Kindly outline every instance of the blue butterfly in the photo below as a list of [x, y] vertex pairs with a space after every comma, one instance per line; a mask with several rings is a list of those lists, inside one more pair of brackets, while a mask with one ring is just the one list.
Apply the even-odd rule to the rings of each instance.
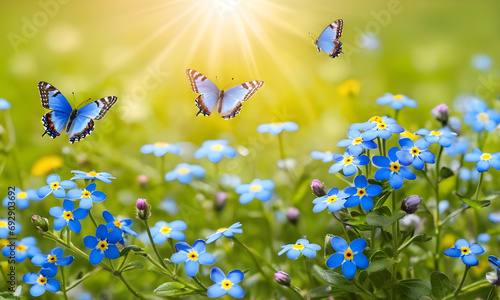
[[187, 69], [186, 72], [191, 85], [193, 92], [200, 94], [195, 101], [199, 111], [197, 115], [201, 113], [205, 116], [209, 116], [217, 104], [217, 110], [224, 119], [234, 118], [240, 111], [243, 102], [247, 100], [252, 96], [264, 85], [264, 81], [249, 81], [225, 90], [219, 90], [215, 84], [198, 71], [191, 69]]
[[317, 47], [318, 52], [321, 52], [321, 50], [328, 54], [332, 59], [338, 56], [342, 51], [342, 43], [338, 40], [341, 36], [343, 29], [343, 19], [338, 19], [329, 25], [321, 34], [317, 39], [313, 40], [314, 45]]
[[117, 96], [110, 96], [94, 101], [79, 108], [73, 109], [61, 92], [52, 85], [46, 82], [40, 81], [38, 84], [38, 89], [41, 97], [42, 107], [52, 110], [41, 117], [45, 131], [42, 135], [48, 134], [50, 137], [55, 138], [60, 135], [63, 130], [69, 135], [69, 142], [73, 143], [84, 138], [94, 130], [94, 120], [98, 120], [102, 119], [117, 100]]

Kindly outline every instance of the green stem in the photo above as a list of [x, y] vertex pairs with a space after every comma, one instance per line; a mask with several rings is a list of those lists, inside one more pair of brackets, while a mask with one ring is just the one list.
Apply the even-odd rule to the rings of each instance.
[[457, 215], [470, 208], [470, 206], [466, 206], [456, 210], [449, 214], [446, 218], [442, 220], [439, 224], [440, 227], [447, 223], [449, 220]]
[[382, 141], [383, 152], [383, 156], [387, 156], [386, 144], [386, 140], [384, 138]]
[[283, 160], [285, 159], [285, 155], [283, 139], [281, 134], [278, 134], [279, 145], [280, 155], [280, 159]]
[[495, 292], [494, 294], [496, 287], [496, 286], [497, 285], [493, 284], [488, 295], [486, 300], [492, 300], [494, 296]]
[[140, 299], [147, 299], [133, 289], [125, 279], [121, 273], [119, 273], [117, 277], [121, 280], [131, 293], [135, 296]]
[[[392, 291], [392, 299], [396, 299], [396, 269], [398, 258], [399, 253], [398, 250], [398, 239], [399, 241], [398, 234], [399, 220], [398, 220], [392, 224], [393, 245], [394, 257], [394, 261], [392, 273], [392, 282], [393, 286]], [[392, 190], [391, 209], [393, 214], [396, 212], [397, 206], [396, 190]]]
[[459, 163], [458, 172], [456, 175], [455, 186], [455, 192], [457, 193], [459, 192], [460, 180], [460, 168], [462, 167], [464, 159], [464, 155], [461, 155]]
[[477, 187], [475, 194], [474, 198], [477, 203], [479, 195], [480, 191], [480, 188], [482, 184], [484, 176], [484, 172], [481, 172]]
[[97, 267], [90, 271], [91, 272], [86, 273], [79, 279], [75, 281], [69, 286], [66, 289], [66, 291], [69, 291], [77, 286], [82, 282], [88, 278], [96, 274], [102, 270], [104, 269], [98, 265]]
[[442, 146], [440, 146], [438, 154], [436, 161], [436, 185], [439, 184], [440, 180], [440, 164], [441, 158], [443, 151], [444, 147]]
[[[240, 241], [234, 236], [231, 238], [237, 243], [243, 247], [249, 254], [251, 258], [257, 267], [259, 271], [263, 276], [269, 280], [260, 265], [258, 261], [254, 255], [253, 250]], [[274, 267], [259, 255], [259, 258], [275, 272], [277, 272]]]
[[371, 230], [370, 243], [370, 247], [371, 249], [375, 249], [375, 243], [376, 227], [374, 226], [372, 226]]
[[118, 268], [118, 270], [121, 270], [126, 261], [128, 256], [130, 252], [131, 251], [127, 252], [125, 256], [123, 258]]
[[207, 289], [199, 279], [195, 276], [191, 278], [204, 290], [207, 291]]
[[89, 216], [91, 220], [97, 229], [97, 227], [98, 227], [96, 222], [93, 216], [92, 211], [93, 210], [89, 210]]
[[66, 284], [65, 276], [64, 267], [60, 267], [61, 275], [61, 280], [62, 284], [61, 286], [61, 290], [65, 299], [68, 299], [67, 293]]
[[146, 218], [143, 222], [146, 228], [147, 233], [152, 247], [162, 267], [170, 272], [170, 274], [173, 274], [169, 267], [166, 265], [158, 250], [156, 245], [153, 239], [149, 226], [147, 219]]
[[377, 298], [374, 294], [367, 290], [359, 283], [357, 277], [350, 281], [362, 292], [366, 294], [371, 298], [369, 299], [377, 299]]
[[471, 267], [467, 265], [462, 279], [459, 285], [454, 293], [455, 298], [457, 296], [458, 296], [459, 293], [461, 289], [466, 278], [466, 276], [468, 272]]
[[311, 271], [308, 264], [307, 259], [307, 257], [304, 257], [304, 261], [306, 269], [307, 275], [308, 273], [309, 283], [313, 286], [314, 286], [314, 282]]
[[399, 114], [399, 110], [395, 110], [395, 114], [394, 119], [397, 121]]
[[377, 142], [379, 151], [379, 155], [382, 156], [384, 156], [383, 153], [381, 138], [379, 137], [377, 137]]
[[343, 222], [338, 218], [337, 217], [333, 211], [331, 214], [339, 223], [340, 223], [344, 233], [346, 236], [346, 238], [349, 242], [350, 244], [351, 241], [349, 236], [345, 225], [344, 222]]
[[164, 269], [162, 265], [155, 260], [148, 254], [148, 255], [143, 258], [147, 259], [150, 262], [157, 267], [159, 272], [173, 280], [183, 284], [191, 289], [195, 291], [202, 291], [197, 288], [197, 287], [186, 281], [180, 277], [178, 277], [167, 272], [167, 269]]
[[300, 293], [300, 289], [299, 288], [294, 286], [290, 284], [291, 285], [287, 286], [289, 288], [294, 292], [302, 299], [303, 299], [303, 297]]
[[439, 271], [440, 246], [440, 229], [441, 229], [440, 225], [439, 217], [440, 219], [439, 204], [440, 198], [439, 194], [440, 172], [439, 170], [440, 166], [440, 162], [442, 154], [444, 147], [440, 145], [440, 147], [436, 161], [436, 182], [433, 187], [435, 195], [435, 206], [434, 225], [436, 240], [434, 258], [434, 267], [435, 271]]

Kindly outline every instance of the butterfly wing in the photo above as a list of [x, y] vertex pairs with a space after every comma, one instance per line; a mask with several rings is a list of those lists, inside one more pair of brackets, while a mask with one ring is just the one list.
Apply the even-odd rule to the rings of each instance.
[[109, 96], [92, 102], [84, 106], [77, 110], [76, 114], [72, 115], [68, 124], [66, 128], [69, 138], [70, 143], [74, 143], [75, 141], [79, 141], [84, 138], [91, 133], [94, 129], [94, 119], [99, 120], [103, 118], [110, 109], [117, 101], [117, 96]]
[[239, 113], [242, 105], [241, 103], [247, 100], [252, 96], [264, 85], [264, 81], [250, 81], [239, 85], [232, 87], [224, 92], [222, 99], [219, 103], [218, 107], [218, 111], [224, 119], [228, 119], [233, 118]]
[[59, 136], [64, 129], [70, 118], [70, 114], [63, 112], [54, 110], [45, 114], [42, 118], [43, 125], [46, 131], [42, 134], [42, 138], [46, 134], [53, 138]]
[[206, 76], [195, 70], [191, 69], [187, 69], [186, 72], [188, 78], [190, 82], [191, 88], [193, 92], [200, 94], [195, 101], [199, 111], [197, 115], [201, 113], [205, 116], [210, 115], [216, 104], [219, 97], [220, 92], [216, 85], [209, 80]]
[[45, 131], [42, 136], [46, 134], [53, 138], [58, 137], [69, 121], [70, 115], [73, 109], [62, 93], [52, 85], [46, 82], [40, 81], [38, 84], [38, 88], [40, 95], [43, 108], [54, 110], [47, 113], [42, 117], [42, 120]]
[[82, 116], [96, 120], [101, 120], [107, 113], [110, 109], [117, 101], [117, 96], [108, 96], [92, 102], [84, 106], [79, 109], [77, 115]]
[[343, 19], [339, 19], [329, 25], [321, 34], [316, 42], [316, 45], [319, 52], [323, 51], [333, 58], [337, 57], [341, 52], [342, 47], [342, 43], [337, 40], [341, 37], [343, 29]]
[[74, 143], [75, 141], [79, 141], [84, 138], [91, 133], [94, 129], [94, 123], [93, 119], [87, 117], [82, 115], [77, 114], [75, 118], [71, 121], [67, 128], [70, 143]]

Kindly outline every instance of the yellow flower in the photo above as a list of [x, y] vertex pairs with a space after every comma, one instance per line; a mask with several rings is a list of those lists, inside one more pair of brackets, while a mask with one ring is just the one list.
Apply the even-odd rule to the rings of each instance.
[[31, 174], [35, 176], [41, 176], [46, 175], [53, 170], [62, 166], [63, 162], [62, 158], [58, 156], [54, 155], [49, 155], [41, 158], [36, 161], [33, 165], [31, 169]]
[[359, 80], [353, 79], [348, 79], [339, 84], [337, 88], [339, 95], [353, 97], [358, 95], [360, 91], [361, 87], [361, 84]]

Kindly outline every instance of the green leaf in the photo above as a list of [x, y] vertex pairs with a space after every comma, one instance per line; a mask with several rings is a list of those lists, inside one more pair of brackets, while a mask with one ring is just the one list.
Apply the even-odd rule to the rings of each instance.
[[134, 261], [127, 264], [122, 268], [122, 272], [124, 272], [136, 269], [141, 269], [145, 266], [139, 261]]
[[426, 242], [432, 240], [432, 237], [428, 236], [427, 235], [422, 233], [423, 234], [419, 234], [415, 236], [414, 237], [413, 242], [423, 242], [421, 243]]
[[491, 203], [491, 201], [487, 200], [485, 200], [475, 201], [471, 199], [457, 193], [456, 194], [462, 202], [466, 203], [466, 204], [475, 209], [480, 209], [480, 208], [489, 206]]
[[325, 270], [322, 274], [323, 278], [329, 283], [331, 284], [332, 289], [339, 291], [346, 292], [355, 293], [360, 292], [359, 288], [357, 287], [342, 275], [333, 271]]
[[187, 287], [183, 284], [178, 282], [166, 282], [154, 290], [154, 293], [160, 296], [176, 296], [192, 294], [196, 293], [197, 292]]
[[141, 247], [134, 245], [130, 245], [128, 246], [127, 246], [123, 249], [122, 249], [120, 253], [120, 257], [122, 257], [129, 253], [131, 251], [137, 252], [144, 251]]
[[384, 227], [388, 226], [392, 224], [406, 215], [405, 211], [400, 210], [396, 212], [391, 216], [390, 214], [390, 210], [387, 206], [383, 206], [381, 207], [376, 209], [368, 214], [366, 218], [366, 221], [368, 225], [379, 227]]
[[450, 169], [446, 167], [442, 167], [440, 171], [440, 175], [441, 179], [445, 179], [453, 176], [454, 174], [454, 172]]
[[371, 230], [372, 227], [366, 224], [366, 215], [363, 214], [355, 213], [354, 210], [351, 214], [351, 216], [346, 222], [345, 220], [345, 224], [352, 226], [361, 231], [366, 231]]
[[388, 257], [386, 253], [382, 251], [378, 250], [369, 257], [370, 264], [366, 270], [371, 273], [380, 271], [384, 269], [388, 269], [390, 267], [394, 264], [394, 260]]
[[308, 293], [307, 298], [313, 299], [316, 298], [324, 298], [335, 295], [339, 295], [338, 294], [337, 292], [333, 290], [332, 286], [328, 285], [324, 285], [326, 286], [323, 286], [316, 288], [313, 289]]
[[430, 279], [432, 288], [432, 294], [438, 299], [442, 299], [452, 291], [452, 288], [451, 283], [449, 279], [444, 273], [435, 271], [436, 272], [432, 272]]
[[398, 299], [419, 300], [423, 296], [430, 294], [431, 290], [431, 284], [427, 281], [422, 279], [414, 278], [409, 279], [405, 279], [400, 281], [396, 284], [397, 293], [398, 295]]
[[17, 300], [21, 299], [22, 286], [17, 286], [16, 290], [13, 293], [11, 292], [6, 291], [0, 292], [0, 299], [13, 300]]
[[369, 274], [369, 279], [373, 285], [374, 286], [381, 290], [385, 288], [389, 288], [391, 284], [391, 281], [386, 279], [391, 277], [391, 273], [388, 269], [383, 269], [383, 270]]

